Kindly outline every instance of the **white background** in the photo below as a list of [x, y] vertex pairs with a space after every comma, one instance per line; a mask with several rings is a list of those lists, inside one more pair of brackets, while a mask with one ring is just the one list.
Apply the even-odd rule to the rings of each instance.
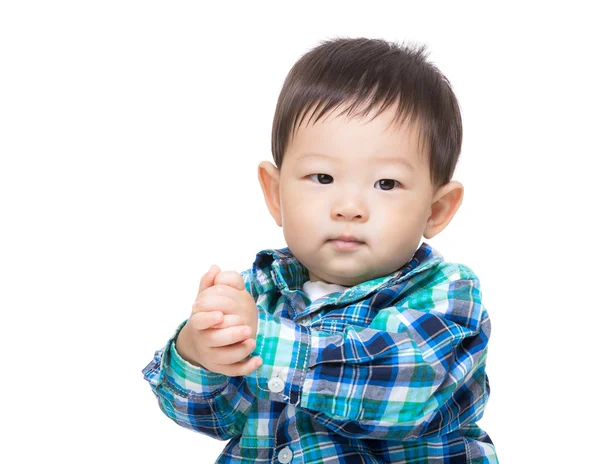
[[497, 7], [455, 2], [280, 2], [208, 4], [125, 0], [97, 2], [1, 2], [0, 11], [0, 180], [1, 415], [0, 462], [120, 463], [213, 462], [225, 444], [179, 427], [162, 414], [141, 371], [190, 311], [200, 278], [212, 263], [240, 271], [250, 267], [258, 250], [285, 246], [281, 232], [267, 212], [256, 176], [258, 162], [271, 159], [271, 124], [278, 94], [292, 63], [322, 40], [343, 35], [427, 43], [431, 59], [451, 81], [463, 111], [464, 145], [455, 178], [465, 185], [464, 203], [451, 224], [430, 243], [449, 260], [465, 263], [478, 274], [493, 327], [488, 362], [492, 398], [480, 425], [492, 436], [502, 463], [596, 462], [597, 419], [598, 323], [597, 271], [598, 161], [599, 90], [597, 17], [586, 4], [498, 3]]

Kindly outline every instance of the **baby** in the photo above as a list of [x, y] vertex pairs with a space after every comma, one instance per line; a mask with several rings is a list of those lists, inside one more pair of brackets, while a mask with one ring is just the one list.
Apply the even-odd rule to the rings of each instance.
[[458, 102], [447, 79], [426, 59], [425, 46], [413, 47], [366, 38], [324, 40], [300, 59], [289, 72], [278, 101], [273, 124], [272, 149], [275, 163], [261, 162], [257, 173], [269, 212], [283, 232], [287, 248], [259, 251], [251, 268], [240, 273], [212, 267], [202, 278], [192, 313], [143, 371], [164, 413], [180, 425], [228, 442], [217, 463], [490, 463], [498, 461], [492, 439], [477, 425], [490, 395], [485, 365], [491, 323], [481, 300], [480, 280], [466, 265], [446, 262], [440, 253], [420, 239], [435, 237], [449, 224], [463, 200], [463, 185], [451, 179], [462, 147], [462, 125]]

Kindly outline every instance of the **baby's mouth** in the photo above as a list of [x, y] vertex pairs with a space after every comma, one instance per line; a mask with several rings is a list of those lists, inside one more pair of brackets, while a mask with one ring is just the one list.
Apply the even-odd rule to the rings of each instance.
[[326, 241], [339, 251], [351, 251], [356, 249], [360, 247], [366, 243], [353, 238], [351, 239], [347, 237], [337, 237], [339, 238], [330, 239]]
[[342, 234], [342, 235], [335, 237], [330, 238], [329, 240], [335, 240], [340, 241], [353, 242], [364, 243], [361, 239], [352, 235], [346, 234]]

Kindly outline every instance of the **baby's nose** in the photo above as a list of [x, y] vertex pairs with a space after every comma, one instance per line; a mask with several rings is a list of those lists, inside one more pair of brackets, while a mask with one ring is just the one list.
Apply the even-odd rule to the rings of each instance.
[[349, 220], [354, 220], [363, 221], [367, 219], [368, 215], [367, 209], [363, 202], [355, 200], [345, 200], [337, 203], [332, 209], [332, 215], [334, 220], [338, 220], [342, 219]]

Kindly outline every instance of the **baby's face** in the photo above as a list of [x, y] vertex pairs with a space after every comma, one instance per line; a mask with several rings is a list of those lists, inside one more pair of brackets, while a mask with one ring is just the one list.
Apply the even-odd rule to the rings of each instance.
[[[315, 124], [306, 125], [307, 117], [291, 142], [285, 154], [280, 173], [280, 189], [283, 232], [287, 245], [300, 262], [308, 268], [310, 280], [352, 286], [396, 271], [409, 261], [418, 247], [431, 211], [433, 192], [426, 157], [420, 155], [418, 145], [418, 132], [404, 125], [400, 130], [391, 125], [395, 109], [391, 107], [369, 123], [369, 117], [350, 119], [335, 112], [323, 117]], [[358, 242], [344, 244], [334, 240], [342, 235], [353, 236]]]

